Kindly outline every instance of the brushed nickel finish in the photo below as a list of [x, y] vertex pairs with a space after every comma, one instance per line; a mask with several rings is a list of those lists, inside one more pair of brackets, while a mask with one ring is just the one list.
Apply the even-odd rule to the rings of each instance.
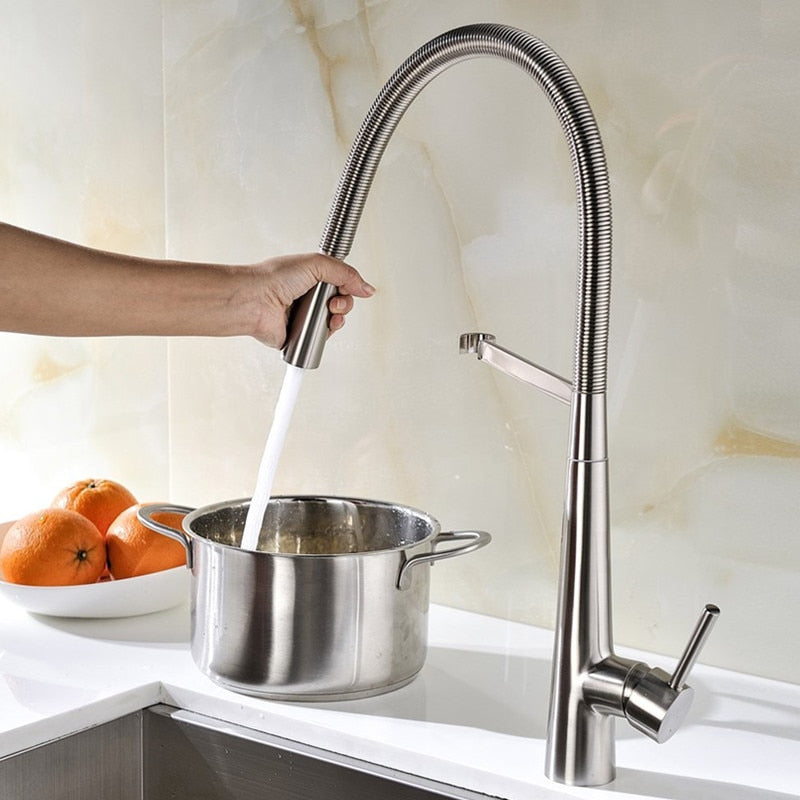
[[480, 359], [512, 377], [534, 386], [544, 393], [566, 404], [571, 404], [573, 389], [569, 381], [497, 344], [496, 339], [492, 334], [474, 332], [462, 334], [460, 338], [460, 350], [461, 354], [474, 353]]
[[[682, 682], [711, 626], [705, 616], [700, 637], [693, 637], [677, 681], [662, 671], [613, 654], [610, 587], [608, 465], [606, 410], [606, 382], [611, 266], [611, 204], [607, 168], [598, 127], [582, 89], [562, 59], [545, 44], [526, 32], [501, 25], [470, 25], [442, 34], [412, 54], [387, 81], [368, 113], [354, 141], [336, 193], [321, 244], [321, 251], [343, 259], [348, 253], [378, 164], [397, 123], [422, 88], [442, 71], [463, 60], [479, 56], [500, 57], [523, 68], [544, 91], [565, 133], [571, 158], [578, 210], [578, 275], [575, 320], [574, 371], [571, 383], [497, 346], [489, 335], [467, 337], [462, 347], [571, 405], [568, 462], [561, 544], [561, 561], [545, 771], [552, 780], [573, 785], [602, 785], [615, 778], [613, 717], [625, 716], [634, 727], [659, 742], [668, 739], [686, 713], [692, 693]], [[297, 307], [284, 356], [288, 363], [307, 368], [318, 366], [325, 339], [324, 330], [312, 331], [311, 317], [324, 325], [326, 290], [318, 288]]]

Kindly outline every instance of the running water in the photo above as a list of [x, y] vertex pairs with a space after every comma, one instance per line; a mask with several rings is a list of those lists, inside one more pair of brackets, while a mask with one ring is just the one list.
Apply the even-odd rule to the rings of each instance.
[[302, 368], [287, 364], [284, 379], [276, 405], [272, 424], [267, 440], [258, 473], [255, 490], [248, 510], [240, 549], [256, 550], [265, 514], [271, 494], [274, 478], [289, 426], [304, 372]]

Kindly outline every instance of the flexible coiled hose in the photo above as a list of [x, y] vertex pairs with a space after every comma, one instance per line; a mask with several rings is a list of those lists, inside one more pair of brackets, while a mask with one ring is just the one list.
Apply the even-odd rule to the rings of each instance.
[[611, 267], [611, 202], [606, 164], [601, 139], [592, 111], [578, 82], [561, 58], [543, 42], [524, 31], [498, 24], [477, 24], [451, 30], [428, 42], [409, 57], [388, 80], [367, 114], [354, 141], [335, 195], [320, 245], [320, 251], [343, 259], [349, 253], [370, 187], [382, 155], [400, 119], [423, 87], [444, 70], [463, 60], [483, 56], [497, 57], [514, 63], [529, 73], [544, 91], [556, 113], [568, 140], [577, 194], [579, 235], [578, 292], [576, 303], [576, 329], [574, 387], [580, 393], [599, 393], [605, 391]]

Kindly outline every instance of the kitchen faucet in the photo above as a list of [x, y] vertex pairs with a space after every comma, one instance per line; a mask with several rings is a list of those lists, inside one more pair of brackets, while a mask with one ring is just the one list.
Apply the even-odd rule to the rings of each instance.
[[[545, 769], [551, 780], [574, 785], [602, 785], [614, 779], [614, 716], [625, 717], [633, 727], [661, 744], [680, 726], [691, 704], [693, 690], [684, 682], [720, 611], [716, 606], [707, 605], [673, 674], [614, 654], [611, 627], [606, 381], [611, 260], [611, 204], [605, 156], [595, 119], [581, 88], [565, 63], [546, 44], [524, 31], [498, 24], [479, 24], [459, 28], [440, 35], [413, 53], [388, 80], [370, 109], [354, 141], [334, 198], [319, 250], [340, 259], [348, 255], [378, 163], [401, 117], [425, 85], [451, 65], [478, 56], [500, 57], [523, 68], [544, 91], [558, 117], [568, 141], [576, 187], [579, 223], [578, 293], [576, 303], [574, 374], [571, 382], [498, 346], [490, 334], [474, 333], [461, 335], [461, 352], [469, 352], [570, 405], [571, 415], [559, 585]], [[337, 288], [321, 282], [295, 305], [283, 357], [288, 364], [313, 369], [319, 364], [327, 333], [327, 305]]]

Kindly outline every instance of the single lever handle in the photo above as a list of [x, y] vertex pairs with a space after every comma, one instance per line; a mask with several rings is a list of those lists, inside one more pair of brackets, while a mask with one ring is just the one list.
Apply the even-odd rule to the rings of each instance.
[[720, 613], [720, 609], [715, 604], [707, 604], [704, 609], [692, 634], [685, 650], [681, 656], [668, 685], [673, 689], [678, 690], [683, 686], [685, 679], [692, 668], [714, 625]]
[[709, 604], [704, 609], [672, 676], [659, 668], [650, 668], [641, 663], [635, 664], [629, 674], [626, 684], [623, 705], [625, 716], [633, 727], [659, 743], [667, 741], [680, 726], [689, 710], [695, 690], [683, 683], [695, 662], [720, 612], [717, 606]]

